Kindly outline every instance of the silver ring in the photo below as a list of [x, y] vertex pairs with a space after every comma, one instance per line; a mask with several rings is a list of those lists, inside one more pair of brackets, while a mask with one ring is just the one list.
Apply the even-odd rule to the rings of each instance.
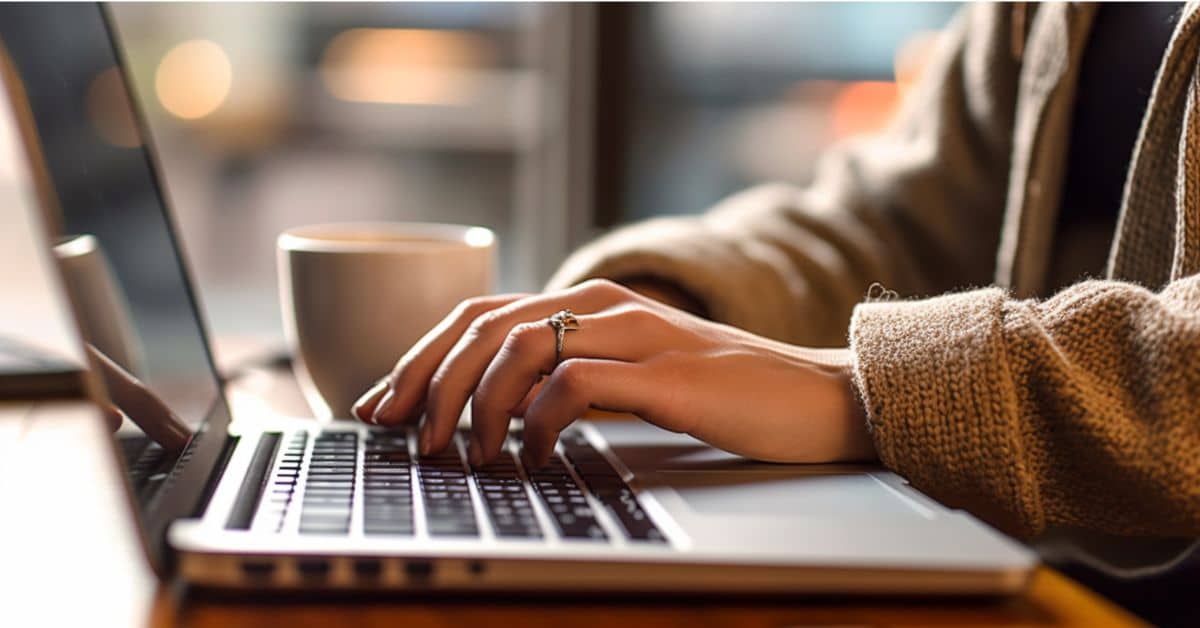
[[576, 331], [581, 328], [578, 320], [573, 312], [569, 309], [563, 309], [549, 317], [547, 321], [550, 326], [554, 329], [556, 334], [555, 343], [555, 368], [560, 363], [564, 344], [564, 336], [567, 331]]

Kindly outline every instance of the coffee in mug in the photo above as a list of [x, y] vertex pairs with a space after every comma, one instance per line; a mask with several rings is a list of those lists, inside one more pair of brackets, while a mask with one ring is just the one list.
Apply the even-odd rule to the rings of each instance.
[[494, 279], [495, 239], [493, 232], [483, 227], [431, 223], [367, 222], [312, 225], [293, 228], [282, 233], [277, 241], [281, 306], [286, 337], [293, 354], [296, 374], [306, 398], [319, 420], [350, 418], [352, 404], [367, 388], [390, 371], [396, 361], [464, 299], [492, 292]]

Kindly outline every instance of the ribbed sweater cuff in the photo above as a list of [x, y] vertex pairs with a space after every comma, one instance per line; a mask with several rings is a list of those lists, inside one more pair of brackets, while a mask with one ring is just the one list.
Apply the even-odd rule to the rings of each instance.
[[872, 436], [882, 462], [917, 486], [952, 507], [966, 507], [1010, 532], [1022, 535], [1040, 527], [1032, 508], [1031, 489], [1021, 478], [1029, 478], [1020, 446], [1020, 422], [1012, 368], [1006, 355], [1003, 320], [1004, 291], [986, 289], [917, 301], [863, 303], [856, 308], [851, 321], [850, 342], [855, 359], [855, 382], [867, 412]]

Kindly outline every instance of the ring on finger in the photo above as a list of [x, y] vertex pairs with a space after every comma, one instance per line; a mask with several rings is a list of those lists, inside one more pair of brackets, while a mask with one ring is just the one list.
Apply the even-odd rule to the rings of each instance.
[[568, 307], [554, 314], [547, 319], [547, 323], [555, 330], [555, 355], [554, 366], [556, 367], [561, 362], [561, 358], [564, 346], [564, 340], [566, 332], [571, 331], [577, 331], [581, 329], [580, 323], [575, 315]]

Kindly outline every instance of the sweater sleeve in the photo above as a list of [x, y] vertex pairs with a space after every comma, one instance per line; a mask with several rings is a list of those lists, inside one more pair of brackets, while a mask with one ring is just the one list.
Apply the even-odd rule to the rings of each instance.
[[883, 462], [921, 489], [950, 505], [966, 508], [1012, 533], [1029, 536], [1054, 526], [1083, 527], [1118, 534], [1200, 536], [1200, 323], [1200, 274], [1175, 281], [1158, 294], [1132, 284], [1113, 281], [1089, 281], [1071, 287], [1046, 300], [1015, 300], [999, 289], [985, 289], [918, 301], [864, 303], [856, 309], [850, 326], [856, 384], [863, 399], [876, 447]]
[[671, 283], [701, 301], [712, 318], [774, 339], [813, 346], [843, 346], [851, 311], [872, 283], [880, 282], [909, 295], [936, 294], [957, 287], [991, 282], [1001, 227], [1019, 67], [1012, 54], [1009, 8], [982, 2], [965, 8], [948, 28], [935, 57], [885, 133], [851, 140], [832, 149], [821, 159], [811, 186], [769, 184], [737, 194], [700, 216], [663, 218], [622, 228], [572, 254], [548, 284], [557, 289], [597, 276], [618, 280], [645, 276]]

